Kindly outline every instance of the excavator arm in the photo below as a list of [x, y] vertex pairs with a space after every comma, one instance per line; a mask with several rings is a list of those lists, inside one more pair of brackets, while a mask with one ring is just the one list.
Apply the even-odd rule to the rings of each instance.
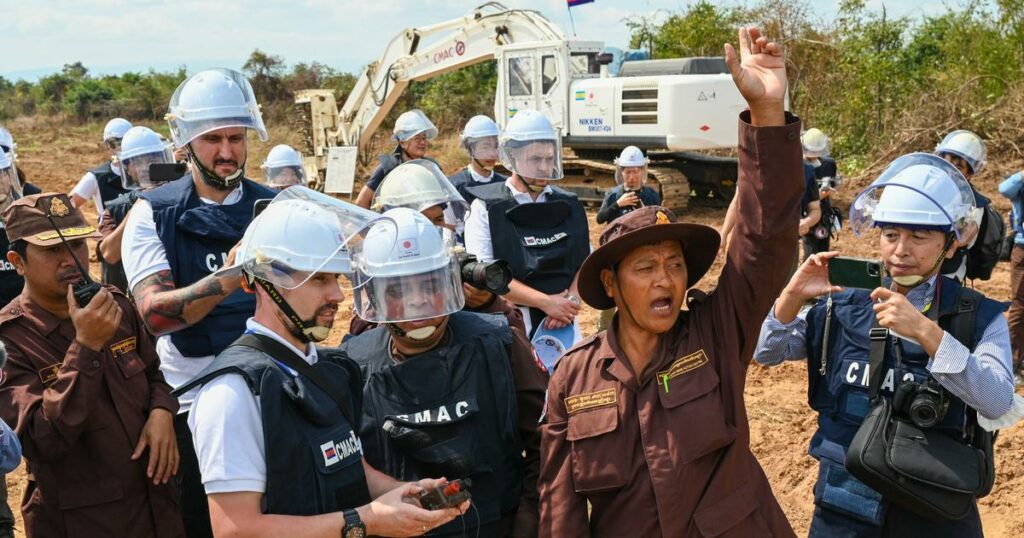
[[490, 2], [476, 8], [463, 17], [429, 26], [407, 29], [392, 39], [382, 56], [367, 66], [361, 74], [339, 113], [335, 140], [339, 145], [358, 146], [360, 153], [366, 148], [373, 134], [411, 81], [422, 81], [464, 67], [494, 58], [497, 50], [504, 45], [527, 42], [560, 42], [566, 39], [561, 30], [536, 11], [509, 9], [497, 2]]

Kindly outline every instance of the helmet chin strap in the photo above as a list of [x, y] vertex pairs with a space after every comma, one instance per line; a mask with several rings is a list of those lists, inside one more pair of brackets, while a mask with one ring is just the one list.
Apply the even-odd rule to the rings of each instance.
[[268, 295], [286, 317], [291, 321], [294, 326], [291, 331], [294, 336], [307, 343], [321, 342], [329, 336], [330, 328], [314, 324], [316, 321], [314, 313], [314, 318], [310, 320], [302, 320], [271, 283], [262, 278], [254, 277], [253, 279]]
[[425, 326], [408, 331], [403, 330], [395, 323], [387, 323], [386, 326], [396, 340], [400, 341], [402, 354], [413, 355], [427, 351], [434, 348], [441, 340], [445, 334], [445, 330], [449, 319], [446, 315], [438, 325]]
[[219, 190], [230, 190], [237, 186], [242, 180], [244, 176], [245, 164], [244, 160], [236, 172], [225, 178], [221, 178], [213, 171], [204, 166], [194, 152], [190, 142], [186, 147], [191, 161], [195, 166], [199, 172], [202, 180], [208, 185]]
[[886, 269], [888, 276], [901, 287], [911, 289], [921, 284], [937, 270], [945, 259], [948, 252], [956, 237], [950, 234], [942, 251], [928, 271], [923, 275], [914, 275], [894, 276]]

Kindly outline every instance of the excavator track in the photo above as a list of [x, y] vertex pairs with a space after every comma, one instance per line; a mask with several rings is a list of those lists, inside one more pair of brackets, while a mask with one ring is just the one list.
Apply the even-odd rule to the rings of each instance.
[[[603, 200], [605, 191], [615, 186], [615, 165], [606, 161], [571, 157], [563, 158], [565, 181], [560, 186], [576, 193], [581, 201], [600, 204]], [[690, 198], [690, 186], [686, 175], [678, 169], [660, 166], [648, 166], [649, 185], [659, 188], [663, 205], [678, 213], [687, 209]]]

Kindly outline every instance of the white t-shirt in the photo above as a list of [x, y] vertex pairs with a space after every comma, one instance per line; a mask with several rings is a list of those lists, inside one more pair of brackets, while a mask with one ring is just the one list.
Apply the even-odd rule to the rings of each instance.
[[[188, 421], [206, 494], [241, 492], [266, 493], [266, 461], [260, 401], [250, 390], [243, 376], [233, 373], [220, 376], [202, 386], [196, 395]], [[309, 364], [315, 364], [317, 359], [315, 348], [311, 343], [304, 353], [250, 317], [246, 325], [248, 331], [270, 336], [305, 358]]]
[[[90, 171], [83, 176], [72, 190], [71, 194], [75, 195], [87, 200], [91, 199], [95, 205], [98, 217], [98, 225], [102, 224], [103, 220], [104, 206], [100, 192], [97, 177]], [[119, 164], [111, 162], [111, 167], [114, 173], [119, 173]]]
[[[122, 261], [129, 285], [129, 289], [133, 289], [143, 279], [162, 270], [169, 270], [170, 266], [164, 247], [157, 233], [152, 208], [148, 201], [140, 198], [133, 206], [124, 224], [125, 228], [122, 239]], [[192, 379], [213, 361], [214, 355], [199, 357], [184, 357], [171, 340], [170, 335], [164, 335], [157, 338], [155, 347], [161, 362], [160, 368], [169, 384], [175, 388]], [[179, 413], [187, 413], [197, 391], [192, 390], [178, 398], [180, 406]], [[223, 204], [228, 206], [242, 200], [242, 188], [240, 185], [226, 197]], [[200, 198], [201, 203], [216, 204], [212, 200]]]

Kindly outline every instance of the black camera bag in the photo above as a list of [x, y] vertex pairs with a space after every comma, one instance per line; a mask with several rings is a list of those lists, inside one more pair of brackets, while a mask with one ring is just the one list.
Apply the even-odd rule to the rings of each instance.
[[[961, 519], [969, 513], [976, 499], [988, 495], [994, 483], [993, 434], [978, 427], [975, 411], [968, 410], [967, 440], [958, 440], [939, 430], [919, 428], [909, 419], [895, 412], [889, 399], [879, 395], [884, 369], [883, 362], [889, 330], [876, 326], [871, 329], [869, 395], [874, 405], [853, 439], [846, 455], [846, 466], [851, 474], [879, 493], [887, 500], [920, 515], [935, 519]], [[982, 298], [980, 293], [964, 288], [956, 313], [951, 317], [949, 330], [956, 339], [973, 350], [973, 329], [975, 314]]]

